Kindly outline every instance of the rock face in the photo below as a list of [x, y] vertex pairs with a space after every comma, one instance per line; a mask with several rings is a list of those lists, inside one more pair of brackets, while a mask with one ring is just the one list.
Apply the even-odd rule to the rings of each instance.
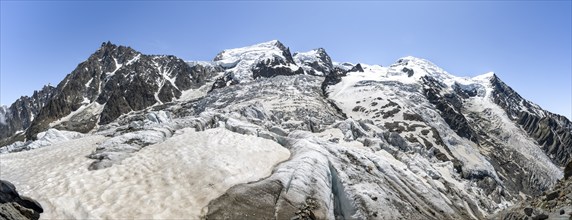
[[40, 215], [43, 211], [43, 209], [39, 203], [32, 199], [25, 197], [21, 197], [16, 190], [15, 186], [8, 181], [0, 180], [0, 218], [8, 220], [14, 220], [31, 219], [35, 220], [39, 219]]
[[45, 107], [53, 95], [56, 89], [54, 87], [47, 85], [40, 90], [35, 92], [31, 97], [24, 96], [15, 101], [10, 107], [0, 107], [0, 139], [4, 139], [10, 137], [19, 131], [24, 131], [31, 125], [33, 121], [38, 115], [41, 109]]
[[293, 57], [297, 65], [301, 66], [303, 68], [304, 72], [311, 75], [324, 76], [330, 75], [334, 71], [334, 67], [331, 59], [323, 48], [317, 48], [319, 49], [312, 50], [308, 52], [299, 53], [295, 53]]
[[572, 124], [568, 119], [563, 116], [548, 112], [540, 108], [539, 106], [524, 99], [521, 96], [495, 76], [490, 80], [495, 89], [493, 97], [495, 103], [502, 107], [510, 118], [517, 123], [527, 132], [529, 136], [535, 139], [547, 155], [550, 155], [554, 162], [560, 166], [565, 166], [568, 162], [572, 160], [572, 130]]
[[454, 93], [445, 94], [444, 96], [439, 95], [445, 90], [446, 85], [441, 83], [432, 77], [427, 76], [423, 78], [423, 82], [426, 86], [424, 88], [423, 92], [429, 101], [431, 103], [439, 110], [446, 123], [461, 137], [466, 138], [474, 142], [478, 141], [477, 140], [477, 136], [474, 131], [470, 128], [469, 123], [465, 117], [461, 112], [462, 105], [462, 101], [458, 95]]
[[[9, 129], [2, 129], [4, 137], [13, 135], [16, 129], [27, 130], [26, 135], [27, 139], [35, 139], [36, 134], [50, 127], [81, 132], [87, 132], [93, 129], [97, 124], [106, 124], [114, 120], [121, 115], [131, 111], [141, 110], [153, 105], [170, 102], [180, 97], [183, 91], [195, 89], [205, 84], [206, 80], [210, 80], [218, 69], [208, 68], [198, 64], [191, 67], [185, 61], [173, 56], [164, 56], [144, 55], [128, 47], [120, 46], [108, 42], [102, 44], [100, 48], [66, 77], [56, 88], [48, 87], [34, 95], [31, 99], [39, 101], [31, 108], [26, 105], [22, 108], [31, 110], [20, 114], [31, 114], [33, 117], [20, 117], [26, 120], [22, 120], [15, 117], [6, 117], [14, 119]], [[68, 116], [68, 120], [54, 124], [54, 122]], [[23, 105], [17, 102], [14, 108]], [[9, 110], [12, 112], [23, 112], [21, 111]], [[41, 95], [42, 99], [34, 97]], [[26, 98], [22, 102], [26, 103]]]

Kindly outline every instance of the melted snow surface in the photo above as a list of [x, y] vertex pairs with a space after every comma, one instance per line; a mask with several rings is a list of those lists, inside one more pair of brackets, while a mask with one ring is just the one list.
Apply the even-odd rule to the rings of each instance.
[[95, 149], [96, 144], [106, 141], [106, 137], [96, 135], [70, 141], [31, 151], [0, 155], [0, 179], [8, 180], [15, 184], [22, 195], [29, 196], [39, 201], [46, 211], [40, 216], [44, 219], [114, 219], [123, 218], [146, 219], [173, 219], [178, 218], [197, 219], [208, 202], [224, 193], [227, 189], [236, 184], [259, 180], [269, 175], [275, 165], [289, 157], [289, 151], [274, 142], [261, 138], [234, 133], [222, 128], [216, 128], [201, 132], [196, 132], [192, 129], [183, 129], [177, 132], [175, 136], [162, 143], [148, 146], [132, 157], [125, 159], [121, 164], [102, 170], [88, 171], [87, 167], [92, 161], [84, 156]]

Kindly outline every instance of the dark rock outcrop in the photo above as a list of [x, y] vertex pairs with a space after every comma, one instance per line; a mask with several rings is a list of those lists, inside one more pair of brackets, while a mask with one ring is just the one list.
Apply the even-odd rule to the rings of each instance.
[[41, 90], [35, 91], [31, 97], [23, 96], [17, 100], [8, 108], [0, 108], [0, 114], [3, 119], [0, 123], [0, 139], [4, 139], [14, 135], [18, 131], [26, 130], [32, 123], [35, 117], [37, 117], [41, 109], [46, 106], [46, 105], [51, 98], [55, 91], [55, 87], [46, 84]]
[[446, 86], [431, 77], [425, 76], [422, 80], [426, 86], [423, 88], [423, 92], [427, 99], [439, 110], [442, 117], [449, 126], [452, 129], [460, 136], [468, 139], [476, 143], [478, 143], [477, 135], [474, 130], [470, 127], [469, 123], [461, 111], [462, 106], [462, 102], [460, 98], [455, 94], [447, 94], [441, 97], [441, 90]]
[[509, 117], [524, 129], [528, 135], [537, 141], [539, 145], [543, 147], [544, 152], [551, 157], [555, 164], [560, 166], [564, 166], [572, 160], [572, 123], [566, 117], [548, 112], [542, 109], [536, 105], [524, 99], [510, 87], [503, 82], [496, 75], [491, 78], [491, 84], [494, 88], [493, 96], [494, 102], [503, 108]]
[[401, 70], [405, 73], [406, 73], [408, 77], [412, 77], [414, 74], [414, 70], [406, 67], [405, 67]]
[[[176, 86], [184, 90], [189, 89], [194, 89], [198, 88], [203, 85], [205, 82], [213, 80], [217, 73], [225, 71], [222, 67], [217, 65], [213, 65], [193, 64], [191, 62], [191, 75], [188, 77], [183, 77], [175, 82]], [[191, 86], [187, 87], [181, 84], [187, 84]]]
[[293, 55], [295, 59], [298, 59], [298, 65], [305, 67], [305, 72], [310, 75], [325, 76], [329, 75], [334, 71], [334, 67], [331, 58], [323, 48], [319, 48], [314, 50], [308, 53], [315, 53], [315, 58], [308, 60], [304, 60], [304, 57], [297, 58], [298, 54], [296, 53]]
[[239, 82], [238, 80], [234, 78], [233, 74], [229, 73], [225, 73], [224, 75], [216, 79], [211, 89], [209, 90], [211, 91], [215, 89], [222, 88], [224, 87], [238, 84]]
[[325, 78], [321, 85], [321, 88], [323, 93], [327, 98], [327, 90], [328, 86], [337, 84], [337, 83], [341, 82], [342, 77], [346, 76], [348, 71], [344, 71], [343, 69], [336, 67], [335, 67], [331, 73], [325, 76]]
[[359, 64], [356, 64], [353, 68], [348, 71], [349, 72], [364, 72], [363, 68], [362, 68], [361, 64], [357, 63]]
[[32, 199], [19, 195], [14, 185], [8, 181], [0, 180], [0, 219], [12, 220], [16, 220], [31, 219], [35, 220], [39, 219], [40, 215], [43, 211], [43, 209], [40, 204], [36, 201]]
[[568, 179], [568, 178], [572, 177], [572, 161], [568, 163], [564, 170], [564, 179]]
[[[253, 74], [253, 78], [256, 79], [262, 77], [268, 78], [280, 75], [294, 75], [303, 74], [304, 72], [302, 68], [298, 68], [297, 70], [293, 70], [288, 67], [282, 67], [281, 65], [293, 64], [294, 63], [287, 63], [280, 59], [274, 59], [272, 60], [267, 60], [257, 64], [255, 68], [252, 70]], [[291, 56], [290, 58], [286, 60], [292, 60]]]

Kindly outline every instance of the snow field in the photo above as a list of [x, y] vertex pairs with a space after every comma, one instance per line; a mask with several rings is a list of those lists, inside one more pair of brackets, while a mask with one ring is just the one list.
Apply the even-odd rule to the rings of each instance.
[[107, 140], [102, 136], [91, 136], [56, 144], [31, 151], [0, 155], [0, 178], [13, 182], [22, 194], [36, 199], [43, 205], [45, 212], [40, 216], [44, 219], [85, 219], [89, 218], [106, 219], [131, 218], [138, 219], [189, 219], [198, 218], [207, 211], [202, 209], [213, 199], [219, 196], [232, 186], [241, 183], [256, 181], [269, 175], [276, 164], [287, 159], [290, 155], [288, 150], [270, 140], [234, 133], [223, 128], [210, 129], [203, 132], [195, 132], [194, 129], [187, 128], [179, 131], [176, 135], [162, 143], [145, 147], [136, 154], [107, 169], [88, 171], [87, 166], [93, 161], [85, 157], [93, 151], [97, 144]]

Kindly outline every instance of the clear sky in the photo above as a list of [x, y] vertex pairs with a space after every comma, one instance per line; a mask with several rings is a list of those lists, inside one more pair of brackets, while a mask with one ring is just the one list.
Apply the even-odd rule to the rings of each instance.
[[453, 74], [460, 76], [473, 76], [492, 71], [524, 97], [553, 112], [572, 118], [572, 26], [572, 1], [458, 1], [422, 2], [418, 1], [392, 2], [319, 1], [305, 2], [219, 1], [215, 2], [157, 1], [48, 1], [1, 1], [0, 26], [1, 55], [0, 104], [9, 105], [21, 95], [30, 95], [45, 84], [55, 85], [98, 48], [105, 41], [128, 46], [147, 54], [173, 54], [185, 60], [211, 60], [221, 50], [277, 39], [289, 46], [292, 52], [324, 47], [334, 61], [387, 65], [391, 64], [401, 57], [410, 55], [427, 59]]

